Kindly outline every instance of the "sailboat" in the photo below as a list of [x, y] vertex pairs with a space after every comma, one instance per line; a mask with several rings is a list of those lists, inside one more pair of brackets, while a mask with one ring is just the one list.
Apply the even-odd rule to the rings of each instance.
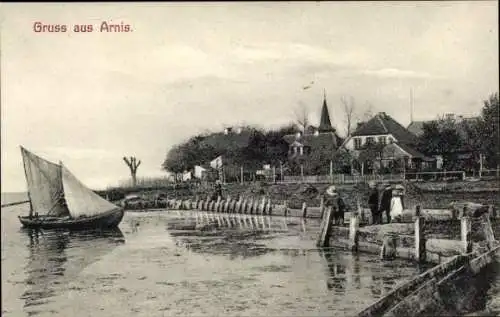
[[21, 146], [21, 150], [26, 180], [27, 182], [30, 211], [28, 216], [19, 216], [20, 221], [24, 227], [49, 229], [62, 228], [72, 229], [111, 228], [117, 227], [124, 215], [124, 209], [104, 199], [88, 188], [75, 177], [61, 162], [57, 164], [48, 161], [32, 153]]

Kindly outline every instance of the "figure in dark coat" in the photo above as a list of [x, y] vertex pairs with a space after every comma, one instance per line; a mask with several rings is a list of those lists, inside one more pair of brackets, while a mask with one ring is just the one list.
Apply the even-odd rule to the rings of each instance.
[[324, 198], [325, 198], [325, 206], [328, 208], [332, 208], [334, 219], [334, 225], [344, 225], [344, 215], [346, 210], [346, 206], [343, 200], [337, 192], [335, 186], [332, 185], [326, 190]]
[[379, 209], [379, 193], [377, 187], [376, 189], [376, 184], [369, 184], [372, 189], [368, 199], [368, 203], [372, 216], [373, 225], [374, 224], [380, 224], [382, 221], [381, 217], [381, 213]]
[[392, 191], [392, 189], [390, 185], [386, 185], [386, 186], [382, 195], [380, 205], [380, 217], [381, 219], [384, 211], [385, 211], [387, 218], [388, 223], [392, 222], [391, 221], [390, 211], [391, 207]]

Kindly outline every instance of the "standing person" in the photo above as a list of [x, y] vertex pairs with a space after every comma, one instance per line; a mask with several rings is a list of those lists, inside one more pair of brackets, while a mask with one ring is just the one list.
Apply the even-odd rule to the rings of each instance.
[[391, 203], [390, 214], [392, 219], [397, 222], [400, 222], [402, 218], [402, 215], [404, 207], [403, 198], [404, 192], [404, 188], [403, 186], [398, 184], [395, 187], [392, 194]]
[[381, 198], [380, 207], [380, 212], [379, 210], [381, 223], [382, 223], [382, 216], [384, 212], [384, 210], [387, 218], [387, 223], [390, 223], [391, 221], [390, 211], [391, 207], [392, 191], [391, 185], [389, 184], [385, 184], [383, 193]]
[[334, 216], [334, 224], [339, 225], [344, 225], [344, 216], [346, 207], [344, 202], [338, 193], [335, 186], [331, 185], [327, 189], [325, 193], [325, 205], [331, 208]]
[[372, 223], [375, 224], [380, 224], [381, 222], [381, 215], [379, 209], [379, 193], [375, 182], [370, 182], [369, 185], [371, 192], [368, 199], [368, 204], [371, 212], [372, 218]]

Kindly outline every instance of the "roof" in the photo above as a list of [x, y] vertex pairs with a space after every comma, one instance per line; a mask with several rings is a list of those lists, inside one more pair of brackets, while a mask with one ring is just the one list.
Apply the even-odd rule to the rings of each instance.
[[419, 158], [423, 159], [427, 157], [426, 156], [412, 147], [402, 143], [394, 143], [394, 145], [399, 146], [402, 150], [406, 152], [411, 156], [415, 158]]
[[380, 112], [368, 121], [357, 128], [351, 136], [363, 136], [376, 135], [391, 134], [395, 137], [398, 142], [403, 143], [411, 144], [415, 143], [416, 139], [415, 135], [411, 133], [404, 127], [390, 116], [384, 112]]
[[237, 133], [233, 132], [228, 134], [222, 133], [215, 133], [211, 134], [204, 138], [203, 143], [213, 146], [216, 148], [221, 148], [232, 149], [244, 147], [248, 145], [250, 141], [253, 132], [248, 130], [244, 130], [240, 132], [242, 133]]
[[[467, 117], [469, 118], [460, 117], [460, 119], [456, 121], [455, 120], [455, 125], [459, 134], [464, 138], [468, 138], [466, 131], [467, 131], [466, 126], [467, 125], [473, 123], [478, 120], [479, 120], [479, 117]], [[410, 123], [407, 129], [412, 133], [417, 136], [419, 136], [423, 134], [423, 130], [424, 124], [430, 123], [433, 122], [441, 122], [438, 120], [429, 120], [425, 121], [414, 121]]]
[[429, 121], [413, 121], [408, 125], [407, 130], [417, 136], [421, 135], [423, 132], [423, 124]]
[[332, 125], [330, 119], [330, 117], [326, 100], [326, 96], [325, 95], [323, 102], [320, 120], [320, 123], [318, 129], [319, 132], [330, 132], [330, 131], [334, 132], [335, 130]]
[[325, 133], [319, 133], [318, 135], [310, 134], [303, 135], [299, 138], [294, 134], [284, 136], [285, 141], [290, 145], [297, 141], [301, 144], [313, 148], [329, 147], [333, 146], [337, 148], [341, 145], [343, 140], [334, 132], [327, 132]]

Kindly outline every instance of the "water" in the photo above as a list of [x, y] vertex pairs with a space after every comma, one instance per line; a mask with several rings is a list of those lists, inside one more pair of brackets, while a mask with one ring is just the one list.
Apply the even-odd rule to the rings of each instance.
[[319, 221], [276, 217], [217, 217], [213, 215], [176, 211], [169, 212], [127, 213], [118, 230], [98, 234], [94, 232], [71, 233], [63, 231], [34, 232], [21, 229], [16, 215], [26, 212], [26, 205], [2, 208], [2, 316], [200, 316], [204, 315], [247, 316], [313, 316], [352, 315], [369, 305], [398, 285], [410, 279], [423, 270], [405, 261], [380, 262], [377, 256], [365, 255], [354, 255], [336, 250], [321, 251], [314, 247], [319, 228]]

